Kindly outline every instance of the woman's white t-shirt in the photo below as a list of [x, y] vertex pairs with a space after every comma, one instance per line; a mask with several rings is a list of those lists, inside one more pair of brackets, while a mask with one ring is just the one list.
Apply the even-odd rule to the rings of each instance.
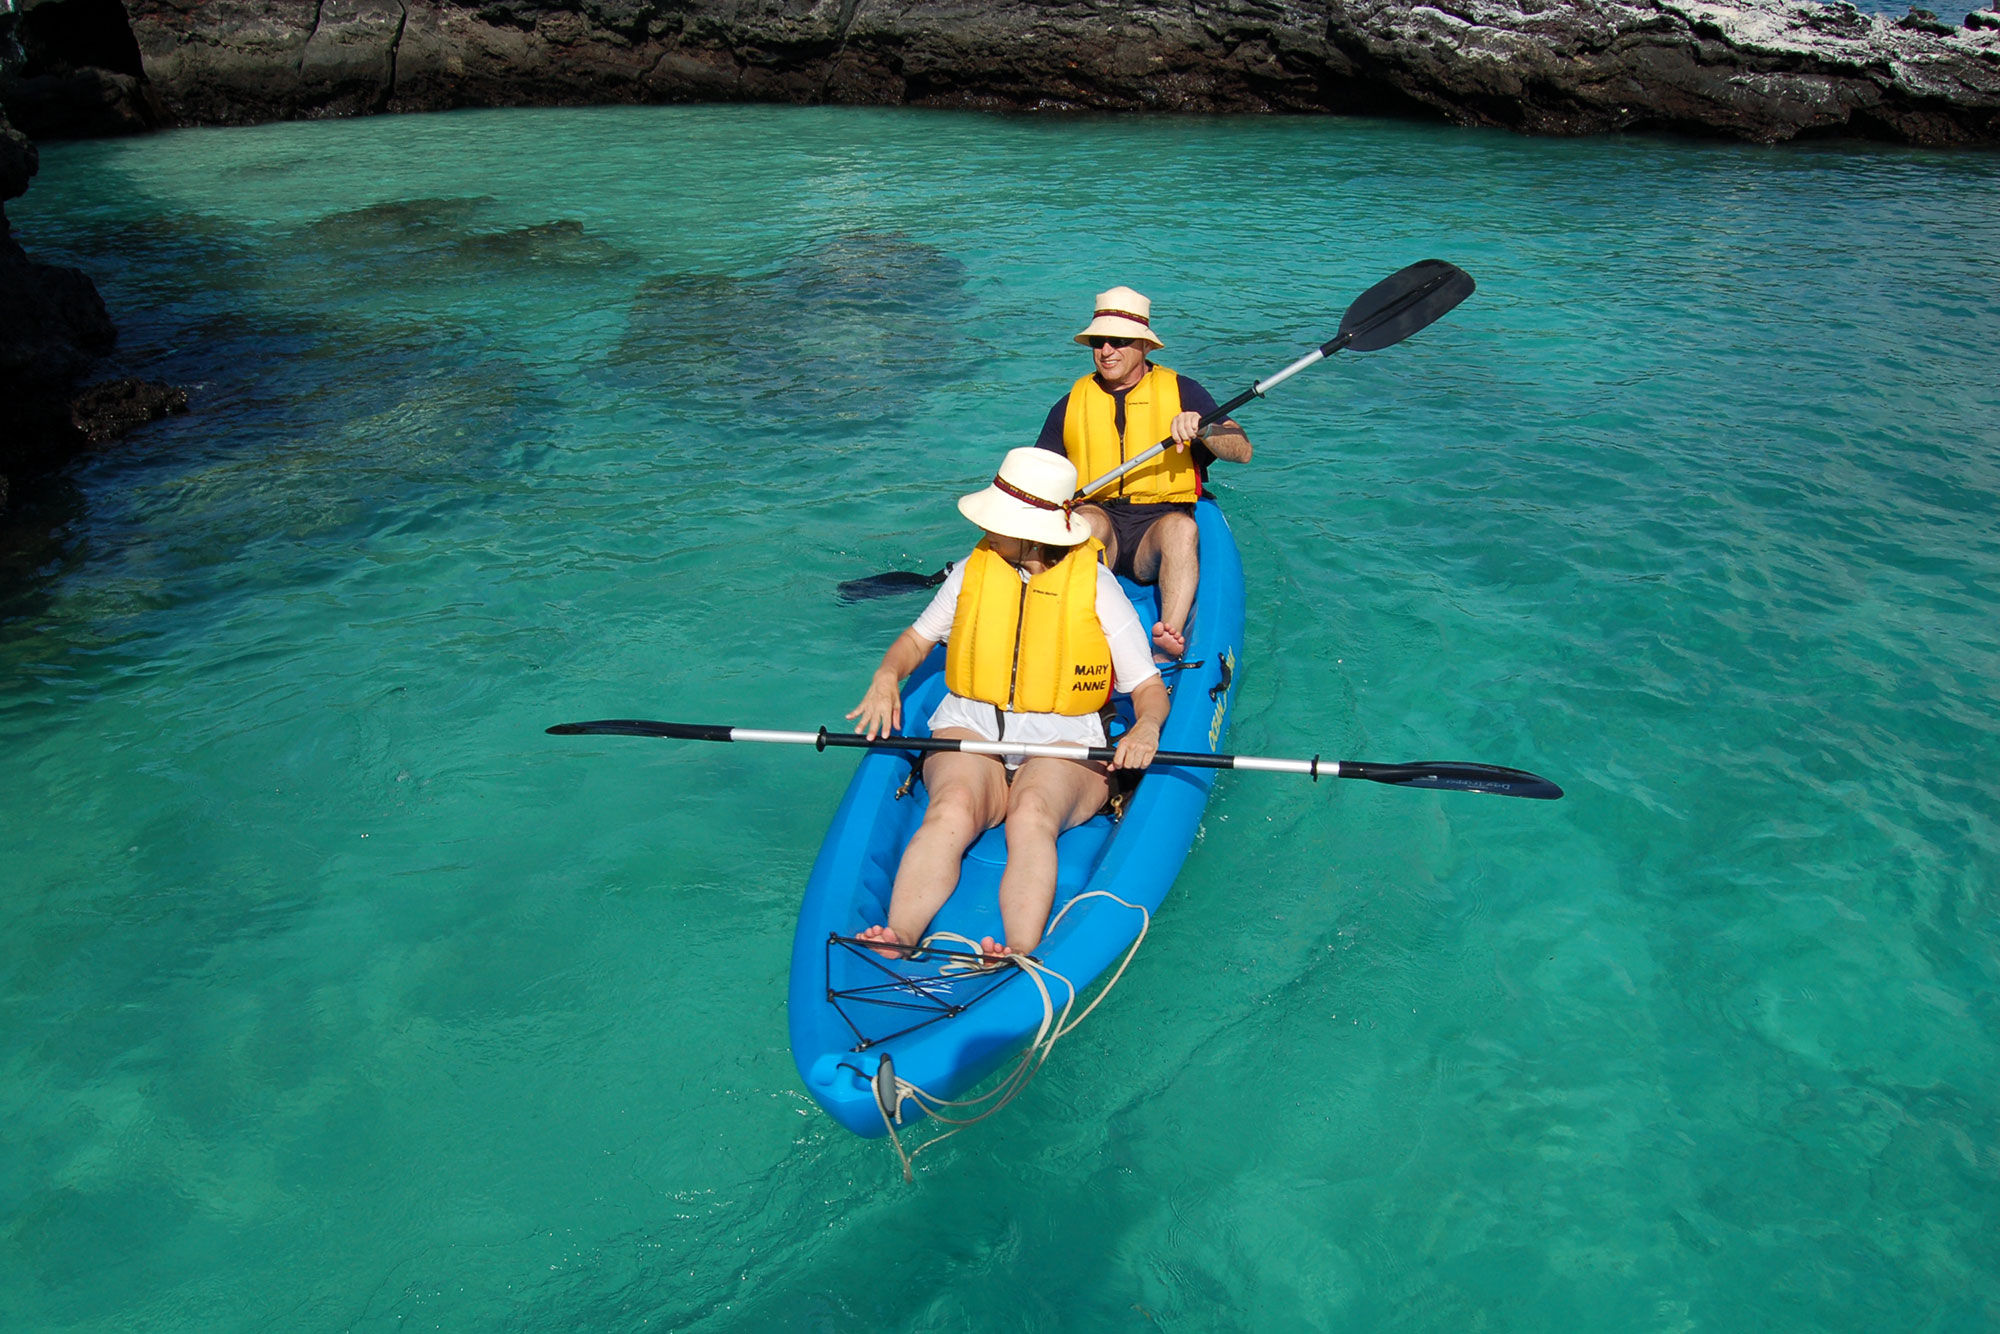
[[[1105, 745], [1106, 737], [1101, 717], [1096, 713], [1075, 716], [1052, 713], [1004, 711], [992, 704], [948, 693], [928, 721], [932, 733], [946, 727], [968, 729], [986, 740], [1041, 744]], [[1115, 575], [1101, 564], [1097, 566], [1096, 613], [1110, 646], [1115, 689], [1126, 694], [1160, 672], [1153, 661], [1151, 638]], [[912, 625], [913, 633], [934, 644], [948, 640], [967, 563], [961, 561], [954, 566], [933, 599]], [[1027, 572], [1017, 570], [1024, 584], [1030, 577]]]

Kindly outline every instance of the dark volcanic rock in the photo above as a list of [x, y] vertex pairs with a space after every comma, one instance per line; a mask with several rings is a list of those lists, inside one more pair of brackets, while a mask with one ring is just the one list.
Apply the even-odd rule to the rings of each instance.
[[0, 510], [6, 509], [14, 478], [50, 470], [90, 443], [111, 439], [139, 424], [187, 406], [184, 390], [127, 379], [77, 392], [76, 385], [114, 345], [118, 333], [92, 280], [78, 269], [33, 262], [12, 236], [4, 215], [4, 202], [25, 193], [38, 167], [34, 145], [0, 114]]
[[34, 263], [11, 241], [8, 254], [0, 257], [0, 386], [22, 396], [32, 396], [33, 386], [66, 384], [89, 368], [115, 341], [115, 330], [92, 281], [78, 269]]
[[190, 122], [227, 122], [470, 106], [726, 100], [1056, 109], [1389, 112], [1557, 135], [1660, 128], [1773, 142], [1810, 134], [1858, 134], [1920, 144], [2000, 144], [2000, 35], [1989, 29], [1864, 16], [1850, 7], [1784, 0], [1461, 0], [1419, 7], [1389, 0], [1216, 0], [1170, 5], [1124, 0], [595, 0], [132, 0], [133, 27], [149, 74], [174, 117]]
[[[4, 113], [0, 111], [0, 219], [4, 219], [4, 203], [23, 194], [39, 168], [39, 156], [31, 141], [8, 123]], [[4, 254], [13, 244], [10, 229], [0, 224], [0, 254]]]
[[38, 469], [60, 458], [74, 440], [68, 418], [72, 386], [113, 343], [117, 334], [92, 281], [79, 270], [32, 262], [12, 236], [4, 215], [4, 202], [25, 192], [39, 164], [34, 146], [0, 114], [0, 477]]
[[23, 0], [6, 39], [18, 43], [11, 60], [0, 62], [0, 104], [20, 130], [35, 138], [99, 137], [145, 131], [166, 124], [168, 117], [146, 78], [139, 49], [119, 0]]
[[188, 408], [187, 390], [159, 382], [122, 378], [87, 387], [75, 395], [70, 404], [70, 419], [73, 430], [86, 442], [100, 443], [119, 438], [136, 427], [171, 414], [186, 412]]

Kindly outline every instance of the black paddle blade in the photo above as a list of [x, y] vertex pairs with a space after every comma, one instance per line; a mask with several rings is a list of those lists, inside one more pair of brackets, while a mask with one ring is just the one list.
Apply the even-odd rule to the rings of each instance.
[[1394, 764], [1341, 762], [1338, 776], [1359, 778], [1394, 785], [1491, 794], [1546, 800], [1558, 799], [1564, 795], [1560, 787], [1539, 775], [1509, 767], [1463, 762], [1421, 762]]
[[928, 588], [934, 588], [942, 584], [948, 575], [950, 566], [930, 576], [908, 571], [892, 571], [844, 582], [838, 585], [836, 592], [837, 600], [846, 604]]
[[732, 740], [728, 726], [677, 723], [626, 719], [610, 719], [559, 724], [547, 728], [546, 733], [558, 735], [619, 735], [728, 742]]
[[1362, 293], [1345, 312], [1337, 337], [1327, 345], [1329, 349], [1348, 348], [1357, 351], [1373, 351], [1396, 344], [1442, 317], [1473, 293], [1476, 284], [1467, 273], [1446, 261], [1430, 259], [1408, 266]]

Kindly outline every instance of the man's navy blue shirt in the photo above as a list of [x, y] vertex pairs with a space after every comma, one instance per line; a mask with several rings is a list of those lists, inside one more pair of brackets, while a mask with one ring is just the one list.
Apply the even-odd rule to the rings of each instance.
[[[1062, 432], [1071, 394], [1065, 393], [1052, 408], [1036, 442], [1037, 447], [1067, 456]], [[1186, 375], [1176, 372], [1182, 409], [1206, 416], [1216, 410], [1218, 404], [1203, 387]], [[1208, 467], [1217, 457], [1199, 440], [1192, 445], [1192, 458], [1205, 490]], [[1111, 391], [1114, 399], [1114, 425], [1122, 437], [1125, 430], [1125, 407], [1128, 390]], [[1158, 442], [1131, 442], [1145, 448]], [[1080, 478], [1079, 484], [1093, 479]]]

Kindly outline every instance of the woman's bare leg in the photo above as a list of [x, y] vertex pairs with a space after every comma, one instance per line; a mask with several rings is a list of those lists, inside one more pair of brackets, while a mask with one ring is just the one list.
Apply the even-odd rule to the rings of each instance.
[[[1039, 944], [1051, 910], [1057, 879], [1056, 839], [1060, 833], [1086, 821], [1102, 807], [1109, 789], [1106, 766], [1063, 759], [1033, 758], [1021, 765], [1010, 790], [1005, 820], [1008, 857], [997, 895], [1009, 952], [1028, 954]], [[988, 953], [1000, 952], [990, 939], [981, 945]]]
[[[973, 841], [1006, 818], [1008, 787], [1002, 762], [994, 757], [956, 752], [936, 752], [924, 764], [924, 782], [930, 798], [925, 818], [906, 848], [896, 873], [886, 927], [868, 927], [857, 938], [891, 944], [917, 945], [935, 915], [957, 886], [963, 854]], [[935, 734], [940, 737], [978, 740], [977, 734], [963, 729], [946, 728]], [[877, 950], [893, 958], [901, 951]]]

